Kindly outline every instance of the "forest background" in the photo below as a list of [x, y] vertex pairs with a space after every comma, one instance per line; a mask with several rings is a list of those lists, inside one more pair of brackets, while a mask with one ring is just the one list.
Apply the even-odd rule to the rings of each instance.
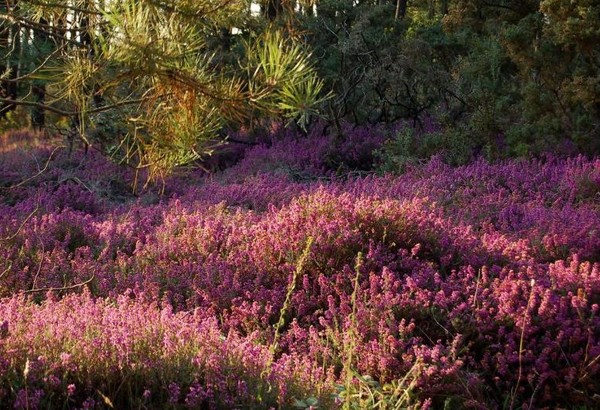
[[[596, 154], [600, 149], [600, 7], [592, 0], [574, 2], [563, 0], [523, 1], [439, 0], [392, 1], [328, 0], [314, 1], [268, 0], [259, 4], [237, 0], [205, 1], [98, 1], [84, 0], [56, 1], [7, 1], [0, 6], [1, 82], [0, 113], [2, 130], [27, 125], [82, 140], [121, 161], [151, 169], [151, 178], [168, 173], [175, 167], [203, 159], [233, 130], [255, 130], [266, 127], [265, 119], [278, 119], [304, 130], [319, 117], [331, 126], [326, 130], [343, 138], [340, 123], [345, 121], [355, 125], [409, 121], [414, 129], [391, 137], [384, 153], [389, 169], [439, 153], [451, 164], [462, 164], [477, 156], [496, 159], [547, 152]], [[435, 121], [435, 129], [425, 129], [422, 123]]]

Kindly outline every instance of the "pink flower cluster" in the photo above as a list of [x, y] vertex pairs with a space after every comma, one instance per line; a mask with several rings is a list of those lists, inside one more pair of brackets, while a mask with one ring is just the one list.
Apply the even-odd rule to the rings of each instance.
[[[314, 397], [324, 409], [334, 405], [335, 386], [346, 376], [349, 354], [352, 369], [383, 384], [399, 380], [418, 365], [413, 402], [476, 408], [499, 407], [508, 402], [524, 408], [573, 405], [600, 406], [600, 160], [547, 158], [491, 164], [481, 161], [454, 169], [435, 159], [402, 175], [337, 178], [328, 171], [325, 158], [330, 152], [315, 134], [304, 140], [289, 136], [247, 151], [244, 159], [224, 174], [173, 179], [169, 195], [157, 201], [149, 193], [139, 199], [127, 193], [122, 182], [133, 176], [92, 153], [55, 153], [45, 171], [40, 173], [52, 150], [0, 153], [0, 358], [0, 402], [19, 408], [60, 406], [92, 408], [109, 400], [116, 407], [291, 407], [294, 401]], [[372, 130], [347, 130], [359, 140], [384, 138]], [[309, 242], [308, 260], [298, 263]], [[284, 302], [295, 278], [290, 304]]]
[[[223, 334], [215, 319], [203, 319], [197, 311], [173, 312], [171, 306], [142, 302], [131, 291], [113, 299], [94, 298], [87, 290], [80, 294], [68, 295], [59, 300], [51, 293], [40, 305], [18, 296], [4, 300], [0, 307], [0, 314], [9, 328], [1, 340], [0, 385], [0, 400], [4, 403], [14, 402], [14, 408], [56, 407], [61, 406], [94, 408], [93, 404], [108, 399], [115, 408], [129, 408], [133, 405], [144, 406], [152, 399], [154, 403], [168, 403], [195, 408], [202, 402], [214, 408], [250, 407], [255, 403], [276, 405], [290, 399], [291, 395], [314, 391], [318, 379], [312, 372], [311, 363], [298, 357], [287, 356], [277, 359], [270, 369], [267, 364], [269, 352], [254, 336], [242, 338], [235, 334]], [[287, 391], [280, 397], [279, 391]]]

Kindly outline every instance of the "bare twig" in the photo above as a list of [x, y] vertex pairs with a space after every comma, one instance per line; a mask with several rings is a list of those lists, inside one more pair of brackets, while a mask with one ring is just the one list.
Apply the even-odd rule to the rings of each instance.
[[48, 7], [59, 8], [72, 11], [93, 14], [98, 16], [102, 16], [104, 14], [102, 12], [89, 8], [84, 8], [71, 5], [60, 2], [40, 1], [30, 1], [30, 3], [44, 7]]
[[41, 272], [42, 267], [43, 267], [45, 256], [45, 248], [43, 240], [42, 240], [38, 237], [39, 241], [41, 245], [41, 249], [40, 256], [41, 254], [39, 265], [34, 277], [33, 280], [32, 288], [36, 288], [37, 286], [37, 281]]
[[63, 182], [65, 182], [70, 180], [80, 185], [85, 188], [88, 192], [93, 193], [95, 193], [96, 192], [92, 189], [77, 177], [73, 176], [70, 176], [60, 180], [61, 184]]
[[24, 226], [33, 215], [39, 210], [39, 206], [35, 206], [37, 207], [23, 220], [19, 227], [11, 236], [3, 238], [0, 238], [0, 242], [9, 241], [15, 238], [19, 233]]
[[30, 72], [24, 75], [14, 78], [2, 78], [3, 83], [18, 83], [22, 81], [32, 77], [36, 74], [54, 57], [64, 50], [67, 47], [63, 45], [55, 50], [51, 53], [38, 65]]
[[21, 186], [25, 184], [39, 176], [46, 171], [52, 158], [56, 151], [60, 149], [61, 148], [65, 148], [65, 146], [61, 145], [55, 148], [51, 153], [44, 166], [44, 167], [35, 174], [16, 184], [5, 188], [6, 189], [13, 189]]
[[[76, 116], [83, 114], [79, 111], [68, 111], [57, 108], [50, 105], [32, 101], [28, 101], [21, 99], [0, 98], [0, 102], [8, 104], [28, 106], [39, 108], [60, 115], [68, 117]], [[139, 104], [145, 101], [145, 99], [140, 99], [136, 100], [131, 100], [119, 101], [115, 103], [85, 111], [85, 114], [95, 114], [107, 111], [112, 109], [121, 107], [123, 106]]]
[[1, 279], [11, 270], [12, 266], [12, 261], [9, 261], [9, 263], [8, 267], [3, 270], [1, 274], [0, 272], [0, 279]]
[[27, 290], [20, 292], [23, 294], [28, 294], [38, 292], [51, 292], [56, 291], [71, 290], [79, 288], [84, 286], [92, 282], [95, 277], [94, 273], [90, 278], [83, 282], [68, 286], [58, 287], [35, 288]]

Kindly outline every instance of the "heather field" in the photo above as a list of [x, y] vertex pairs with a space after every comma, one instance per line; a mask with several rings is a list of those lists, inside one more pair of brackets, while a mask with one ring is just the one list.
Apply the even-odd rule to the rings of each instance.
[[401, 176], [369, 172], [386, 134], [375, 128], [347, 129], [346, 140], [337, 142], [318, 129], [303, 139], [281, 130], [257, 146], [228, 146], [229, 165], [224, 171], [182, 173], [167, 180], [162, 197], [154, 187], [131, 194], [132, 173], [93, 151], [59, 149], [24, 132], [3, 137], [0, 164], [0, 408], [55, 408], [368, 409], [375, 408], [491, 409], [600, 408], [600, 160], [581, 157], [513, 160], [491, 164], [480, 159], [461, 167], [446, 166], [440, 157], [410, 165]]

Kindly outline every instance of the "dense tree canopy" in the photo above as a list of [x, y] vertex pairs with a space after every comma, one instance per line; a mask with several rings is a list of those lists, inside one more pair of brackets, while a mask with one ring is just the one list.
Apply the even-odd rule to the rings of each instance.
[[479, 154], [494, 158], [552, 151], [600, 153], [600, 7], [594, 1], [538, 0], [519, 1], [447, 0], [297, 0], [160, 1], [156, 0], [66, 0], [55, 2], [36, 0], [12, 0], [0, 5], [2, 58], [1, 109], [4, 127], [26, 120], [38, 128], [61, 126], [118, 158], [153, 170], [157, 174], [201, 158], [220, 140], [225, 128], [260, 125], [262, 117], [290, 121], [304, 128], [318, 112], [342, 136], [340, 122], [392, 124], [407, 119], [423, 134], [424, 122], [435, 120], [437, 130], [414, 137], [421, 156], [453, 151], [453, 162], [463, 162]]

